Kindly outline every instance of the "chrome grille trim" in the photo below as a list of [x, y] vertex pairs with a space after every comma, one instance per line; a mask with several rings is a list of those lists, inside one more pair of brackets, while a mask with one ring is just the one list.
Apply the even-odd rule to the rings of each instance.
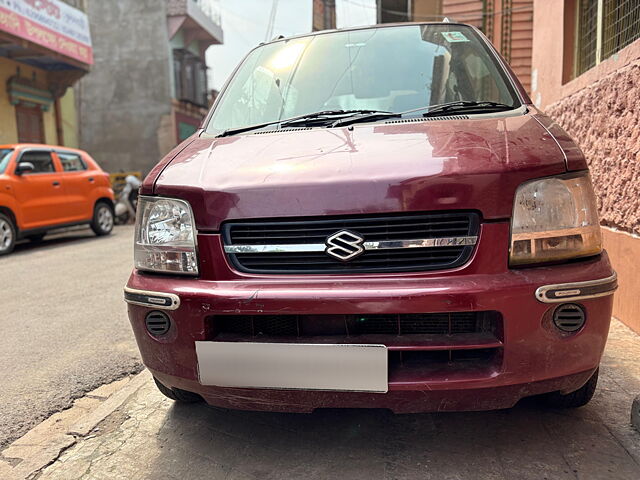
[[[459, 246], [474, 246], [477, 242], [478, 236], [462, 236], [458, 237], [449, 237], [407, 240], [374, 241], [364, 242], [362, 245], [365, 250], [387, 250], [409, 248], [425, 248]], [[328, 248], [326, 244], [275, 244], [271, 245], [224, 245], [224, 252], [234, 254], [249, 253], [284, 253], [307, 252], [323, 252]]]

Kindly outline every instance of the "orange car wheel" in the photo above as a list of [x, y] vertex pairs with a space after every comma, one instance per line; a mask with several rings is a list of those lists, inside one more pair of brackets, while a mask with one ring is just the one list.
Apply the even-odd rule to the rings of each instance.
[[12, 221], [9, 217], [4, 214], [0, 213], [0, 255], [7, 254], [13, 251], [15, 245], [16, 239], [17, 234], [16, 229]]

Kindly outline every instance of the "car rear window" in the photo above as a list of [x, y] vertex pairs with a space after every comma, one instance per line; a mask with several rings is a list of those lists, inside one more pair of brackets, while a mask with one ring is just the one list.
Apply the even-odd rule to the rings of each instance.
[[61, 162], [64, 171], [82, 171], [87, 169], [86, 165], [79, 154], [74, 153], [70, 153], [58, 152], [57, 154]]

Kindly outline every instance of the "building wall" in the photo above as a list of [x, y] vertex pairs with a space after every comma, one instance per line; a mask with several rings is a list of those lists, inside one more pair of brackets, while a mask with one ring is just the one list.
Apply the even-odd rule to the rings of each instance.
[[78, 117], [76, 109], [76, 105], [75, 90], [72, 88], [68, 88], [64, 95], [59, 100], [61, 111], [61, 116], [63, 133], [64, 145], [73, 148], [79, 148], [78, 127]]
[[512, 0], [512, 10], [510, 14], [511, 27], [509, 61], [510, 65], [527, 92], [530, 92], [531, 84], [531, 75], [533, 32], [533, 0]]
[[604, 244], [618, 273], [621, 286], [614, 302], [614, 315], [640, 332], [640, 318], [637, 314], [640, 309], [640, 282], [637, 267], [640, 256], [640, 158], [640, 69], [640, 39], [634, 42], [616, 54], [573, 80], [566, 81], [567, 56], [573, 51], [572, 29], [568, 21], [574, 14], [570, 9], [571, 3], [558, 0], [535, 0], [534, 11], [533, 74], [532, 99], [568, 132], [581, 147], [588, 161], [597, 195], [604, 233]]
[[96, 0], [86, 0], [92, 35], [95, 61], [91, 73], [80, 81], [75, 92], [79, 107], [80, 129], [80, 147], [90, 152], [106, 171], [135, 170], [149, 171], [167, 151], [168, 143], [164, 137], [171, 112], [170, 50], [166, 22], [166, 3], [155, 0], [120, 0], [116, 2]]
[[442, 0], [442, 14], [451, 20], [471, 24], [481, 29], [483, 25], [483, 0]]
[[441, 10], [441, 0], [413, 0], [411, 4], [412, 12], [412, 21], [439, 21], [442, 19]]
[[52, 104], [48, 111], [43, 112], [43, 122], [45, 143], [49, 144], [58, 145], [58, 137], [56, 128], [55, 117], [55, 104]]
[[[17, 141], [17, 130], [15, 112], [14, 106], [10, 104], [6, 89], [0, 88], [0, 144], [13, 143]], [[6, 85], [9, 78], [16, 73], [16, 63], [5, 58], [0, 58], [0, 87]]]
[[[20, 70], [20, 75], [27, 78], [32, 78], [34, 73], [39, 84], [46, 88], [48, 76], [46, 71], [13, 61], [7, 58], [0, 57], [0, 144], [7, 143], [14, 143], [18, 141], [18, 134], [17, 130], [15, 108], [9, 101], [6, 86], [8, 79], [12, 76], [16, 75], [18, 67]], [[43, 113], [43, 124], [45, 135], [45, 143], [57, 144], [57, 136], [55, 122], [54, 104], [52, 104], [48, 111]]]
[[442, 0], [442, 14], [453, 20], [471, 24], [481, 29], [497, 49], [509, 63], [525, 89], [529, 92], [531, 85], [531, 62], [533, 35], [533, 0], [510, 0], [510, 6], [501, 0]]
[[336, 21], [335, 0], [313, 0], [312, 9], [312, 29], [315, 31], [336, 28]]

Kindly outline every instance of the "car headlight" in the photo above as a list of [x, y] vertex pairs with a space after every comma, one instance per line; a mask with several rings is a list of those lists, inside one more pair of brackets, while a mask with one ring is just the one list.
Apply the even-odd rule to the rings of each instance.
[[186, 201], [168, 198], [139, 196], [138, 201], [136, 219], [134, 256], [135, 260], [135, 267], [140, 270], [178, 274], [198, 275], [198, 266], [196, 246], [196, 231], [191, 207]]
[[601, 233], [595, 197], [588, 172], [580, 172], [530, 181], [519, 186], [516, 192], [511, 227], [510, 266], [559, 261], [598, 254], [602, 251]]

